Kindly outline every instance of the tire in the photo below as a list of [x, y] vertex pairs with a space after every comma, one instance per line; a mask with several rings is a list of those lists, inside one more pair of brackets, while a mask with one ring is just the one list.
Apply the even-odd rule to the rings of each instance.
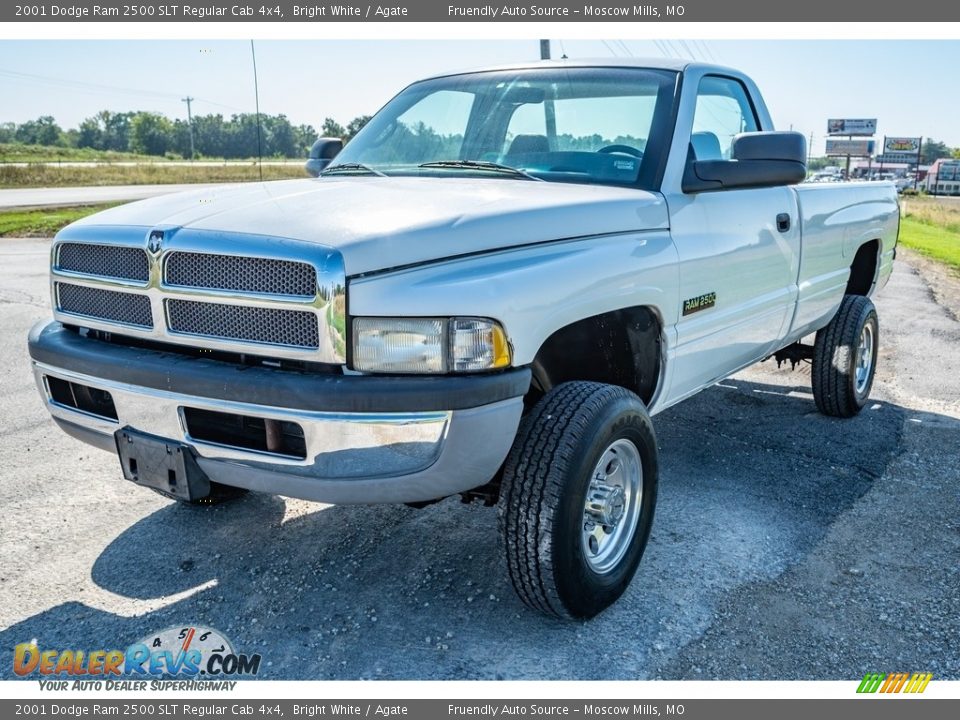
[[[652, 524], [657, 493], [658, 453], [652, 422], [642, 402], [634, 393], [616, 386], [580, 381], [561, 384], [550, 391], [524, 420], [505, 464], [498, 508], [498, 522], [511, 582], [520, 599], [532, 609], [564, 619], [591, 618], [615, 602], [628, 587], [644, 552]], [[601, 483], [598, 471], [609, 483]], [[592, 500], [588, 510], [588, 489]]]
[[828, 325], [816, 334], [812, 372], [812, 388], [818, 410], [826, 416], [849, 418], [858, 414], [868, 400], [875, 375], [879, 335], [879, 325], [875, 308], [869, 297], [846, 295], [837, 313]]
[[155, 488], [150, 489], [162, 496], [184, 505], [198, 507], [217, 505], [239, 498], [247, 494], [248, 490], [242, 488], [211, 482], [210, 485], [210, 494], [204, 497], [191, 500], [186, 500]]

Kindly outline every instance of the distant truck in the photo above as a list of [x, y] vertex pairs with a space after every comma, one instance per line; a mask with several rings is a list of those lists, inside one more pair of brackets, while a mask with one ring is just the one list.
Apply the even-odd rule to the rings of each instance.
[[253, 184], [167, 196], [108, 210], [66, 227], [52, 243], [53, 320], [34, 326], [28, 344], [40, 393], [55, 422], [70, 435], [118, 455], [126, 479], [186, 503], [209, 503], [249, 490], [333, 503], [427, 503], [452, 495], [497, 505], [506, 569], [521, 600], [536, 610], [566, 618], [592, 617], [619, 598], [635, 573], [651, 531], [658, 484], [658, 450], [651, 416], [764, 358], [812, 362], [813, 395], [819, 411], [838, 418], [856, 415], [868, 400], [878, 357], [879, 322], [870, 298], [891, 275], [898, 232], [898, 204], [892, 183], [794, 186], [806, 177], [803, 136], [774, 130], [763, 99], [751, 79], [733, 69], [678, 61], [630, 61], [620, 58], [596, 62], [565, 60], [440, 76], [412, 84], [389, 102], [314, 179]]

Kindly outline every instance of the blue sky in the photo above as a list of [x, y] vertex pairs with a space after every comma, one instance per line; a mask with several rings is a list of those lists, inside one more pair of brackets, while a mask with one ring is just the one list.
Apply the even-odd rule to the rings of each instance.
[[[879, 135], [923, 135], [960, 147], [960, 97], [952, 76], [960, 64], [960, 41], [732, 41], [554, 40], [554, 56], [565, 52], [569, 57], [662, 56], [666, 54], [712, 60], [744, 70], [760, 85], [778, 128], [814, 133], [814, 153], [821, 154], [827, 117], [877, 117]], [[0, 121], [20, 121], [51, 114], [65, 127], [75, 127], [82, 119], [102, 109], [158, 111], [172, 117], [186, 115], [182, 96], [194, 96], [194, 113], [253, 111], [254, 106], [249, 42], [241, 41], [21, 41], [1, 40], [0, 45]], [[408, 82], [439, 72], [537, 58], [537, 41], [318, 40], [314, 41], [256, 41], [262, 112], [286, 114], [293, 122], [318, 125], [329, 115], [344, 124], [356, 115], [372, 113]]]

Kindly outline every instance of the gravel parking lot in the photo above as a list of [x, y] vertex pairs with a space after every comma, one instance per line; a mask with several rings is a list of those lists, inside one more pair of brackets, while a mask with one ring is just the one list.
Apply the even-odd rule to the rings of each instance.
[[[0, 245], [0, 390], [5, 403], [0, 429], [0, 650], [34, 639], [47, 648], [120, 648], [155, 630], [193, 623], [221, 629], [240, 651], [263, 654], [262, 677], [278, 679], [855, 679], [867, 672], [928, 671], [938, 678], [960, 679], [960, 333], [957, 281], [917, 260], [901, 260], [890, 284], [877, 300], [881, 325], [881, 362], [872, 404], [856, 419], [841, 422], [815, 413], [807, 366], [778, 369], [772, 360], [747, 371], [654, 418], [663, 457], [659, 506], [649, 547], [635, 581], [621, 602], [589, 623], [561, 623], [531, 613], [513, 596], [497, 544], [495, 511], [448, 500], [419, 511], [402, 506], [334, 507], [258, 494], [204, 510], [179, 506], [123, 481], [116, 458], [69, 439], [50, 422], [33, 385], [25, 344], [29, 326], [48, 315], [47, 241], [5, 240]], [[11, 663], [2, 661], [0, 677], [12, 676]]]

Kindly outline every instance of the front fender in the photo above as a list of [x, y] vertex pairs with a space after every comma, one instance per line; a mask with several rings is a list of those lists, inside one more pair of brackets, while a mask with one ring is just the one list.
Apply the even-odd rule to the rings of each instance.
[[492, 318], [502, 323], [512, 344], [514, 365], [521, 366], [531, 363], [543, 342], [555, 331], [578, 320], [617, 309], [642, 305], [653, 308], [667, 329], [676, 324], [679, 304], [677, 254], [668, 231], [660, 229], [554, 242], [450, 260], [351, 280], [348, 293], [348, 313], [353, 316], [476, 316]]

